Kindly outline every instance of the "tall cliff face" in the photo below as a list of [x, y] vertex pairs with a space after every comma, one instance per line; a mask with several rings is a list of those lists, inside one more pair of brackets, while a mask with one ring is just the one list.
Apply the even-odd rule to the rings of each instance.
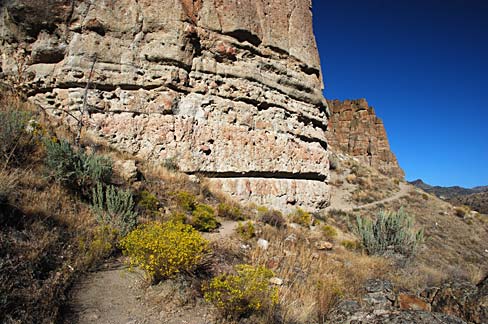
[[404, 172], [400, 167], [395, 156], [391, 151], [385, 129], [382, 121], [376, 116], [373, 108], [369, 106], [365, 99], [338, 101], [340, 100], [329, 100], [329, 107], [331, 111], [331, 115], [326, 136], [332, 152], [338, 152], [347, 154], [354, 157], [388, 175], [400, 178], [404, 178]]
[[328, 113], [327, 104], [322, 95], [322, 81], [319, 58], [312, 29], [311, 0], [137, 0], [11, 0], [1, 6], [0, 32], [3, 76], [12, 82], [22, 85], [30, 99], [52, 112], [53, 117], [75, 127], [77, 123], [66, 111], [78, 118], [86, 98], [87, 111], [83, 115], [87, 132], [105, 141], [108, 145], [143, 159], [159, 161], [174, 159], [182, 172], [203, 174], [211, 178], [211, 183], [240, 200], [272, 205], [281, 209], [289, 209], [295, 206], [317, 209], [328, 203], [328, 159], [325, 133]]

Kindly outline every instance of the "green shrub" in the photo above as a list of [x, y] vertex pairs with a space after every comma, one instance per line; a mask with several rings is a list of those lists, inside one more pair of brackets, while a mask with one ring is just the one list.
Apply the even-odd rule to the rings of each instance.
[[258, 209], [258, 216], [260, 221], [264, 223], [278, 228], [282, 228], [286, 226], [286, 221], [281, 212], [276, 210], [270, 210], [265, 207], [261, 207], [259, 208]]
[[83, 190], [90, 189], [100, 182], [104, 183], [108, 183], [112, 175], [112, 161], [107, 158], [95, 155], [86, 154], [82, 149], [75, 151], [67, 141], [63, 140], [58, 141], [49, 139], [44, 141], [46, 149], [46, 158], [45, 162], [49, 169], [55, 180], [67, 186], [72, 189]]
[[121, 240], [120, 245], [125, 255], [129, 257], [130, 266], [139, 266], [153, 282], [168, 278], [182, 272], [191, 272], [200, 264], [208, 250], [208, 242], [195, 230], [191, 226], [180, 223], [170, 222], [163, 223], [152, 223], [141, 225]]
[[244, 220], [244, 215], [240, 207], [236, 204], [220, 203], [218, 206], [217, 211], [218, 209], [218, 215], [221, 217], [226, 218], [237, 221]]
[[254, 224], [250, 221], [249, 221], [245, 223], [239, 222], [236, 231], [240, 236], [242, 238], [245, 240], [248, 240], [254, 237], [255, 235], [255, 231]]
[[176, 200], [179, 207], [188, 212], [190, 212], [194, 211], [197, 205], [197, 201], [195, 196], [191, 193], [184, 191], [180, 191], [175, 194], [175, 196]]
[[397, 212], [390, 212], [380, 211], [375, 220], [372, 221], [366, 218], [356, 217], [356, 229], [363, 246], [369, 254], [374, 254], [381, 255], [388, 251], [394, 251], [409, 256], [414, 254], [418, 246], [423, 240], [423, 230], [414, 231], [413, 220], [401, 207]]
[[112, 186], [103, 187], [103, 185], [99, 183], [92, 191], [92, 204], [93, 208], [97, 214], [97, 221], [103, 225], [108, 225], [118, 230], [121, 236], [123, 237], [137, 225], [137, 213], [133, 211], [134, 205], [132, 193], [129, 191], [120, 190]]
[[345, 240], [341, 242], [341, 245], [345, 248], [349, 250], [357, 250], [359, 247], [360, 246], [358, 242], [357, 241]]
[[186, 224], [188, 223], [188, 218], [186, 214], [182, 212], [176, 211], [174, 211], [169, 214], [169, 221], [181, 223]]
[[148, 191], [144, 190], [144, 191], [140, 192], [139, 197], [137, 204], [137, 208], [147, 214], [151, 216], [155, 216], [159, 214], [159, 207], [160, 203], [156, 196]]
[[312, 218], [311, 214], [307, 212], [300, 208], [296, 208], [294, 212], [289, 215], [292, 222], [299, 224], [303, 226], [310, 226], [312, 223]]
[[88, 240], [80, 240], [79, 245], [80, 250], [83, 251], [84, 258], [83, 262], [88, 266], [94, 265], [98, 262], [105, 259], [113, 253], [116, 249], [116, 245], [118, 237], [118, 231], [111, 227], [106, 225], [102, 225], [95, 228]]
[[200, 231], [207, 232], [211, 231], [219, 227], [220, 224], [215, 217], [215, 213], [212, 207], [204, 204], [198, 204], [195, 209], [192, 213], [192, 221], [191, 223], [194, 228]]
[[212, 303], [222, 312], [224, 316], [230, 316], [234, 318], [238, 318], [255, 311], [261, 311], [270, 308], [278, 303], [278, 288], [270, 286], [269, 280], [274, 276], [272, 271], [262, 266], [254, 267], [250, 265], [237, 265], [235, 268], [237, 275], [225, 274], [215, 277], [203, 288], [205, 300]]
[[323, 225], [321, 228], [323, 233], [326, 238], [331, 239], [337, 236], [338, 235], [337, 231], [333, 226], [329, 225]]
[[33, 135], [36, 128], [30, 125], [33, 124], [33, 114], [24, 110], [19, 110], [23, 107], [11, 107], [12, 102], [9, 100], [6, 102], [0, 102], [0, 156], [5, 165], [11, 162], [21, 163], [28, 155], [34, 146]]

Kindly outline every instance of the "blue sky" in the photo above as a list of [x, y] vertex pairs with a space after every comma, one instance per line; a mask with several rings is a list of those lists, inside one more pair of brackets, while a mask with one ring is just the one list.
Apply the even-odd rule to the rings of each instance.
[[488, 184], [488, 0], [347, 0], [335, 1], [313, 0], [314, 29], [319, 49], [326, 88], [323, 94], [329, 99], [366, 98], [384, 122], [392, 148], [409, 181], [421, 177], [425, 182], [436, 185], [458, 185], [469, 187]]

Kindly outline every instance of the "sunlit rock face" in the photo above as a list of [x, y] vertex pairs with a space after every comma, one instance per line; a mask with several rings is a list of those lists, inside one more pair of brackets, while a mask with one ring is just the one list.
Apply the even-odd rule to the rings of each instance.
[[[267, 205], [283, 210], [303, 207], [309, 210], [318, 210], [329, 202], [326, 132], [328, 108], [322, 94], [322, 80], [320, 63], [312, 28], [311, 2], [307, 0], [104, 0], [97, 1], [68, 0], [11, 0], [1, 5], [0, 29], [3, 78], [22, 86], [30, 99], [50, 111], [54, 119], [75, 127], [77, 122], [63, 111], [69, 110], [77, 118], [86, 96], [87, 111], [84, 115], [86, 131], [114, 148], [142, 159], [161, 161], [172, 159], [184, 173], [201, 173], [210, 178], [213, 185], [241, 201]], [[89, 81], [89, 91], [84, 90]]]
[[386, 132], [382, 120], [376, 116], [374, 109], [370, 107], [366, 99], [359, 99], [355, 100], [330, 100], [329, 105], [331, 113], [326, 137], [331, 151], [339, 153], [344, 153], [354, 157], [387, 175], [399, 178], [403, 178], [405, 174], [399, 165], [393, 152], [391, 151]]

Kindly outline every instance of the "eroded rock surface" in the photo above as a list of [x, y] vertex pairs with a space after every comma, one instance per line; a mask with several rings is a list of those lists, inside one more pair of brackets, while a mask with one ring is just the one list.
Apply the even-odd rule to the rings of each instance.
[[311, 4], [310, 0], [198, 0], [119, 0], [115, 1], [11, 0], [1, 5], [0, 30], [3, 74], [11, 83], [22, 87], [31, 100], [41, 105], [62, 123], [71, 125], [74, 131], [78, 122], [64, 111], [78, 118], [83, 107], [87, 108], [83, 115], [86, 132], [103, 140], [112, 147], [140, 158], [162, 162], [168, 159], [175, 161], [182, 172], [206, 174], [215, 186], [242, 201], [266, 204], [285, 210], [300, 206], [312, 210], [325, 206], [329, 200], [327, 147], [325, 134], [328, 109], [322, 94], [322, 79], [319, 58], [312, 29]]
[[338, 101], [340, 100], [329, 100], [329, 106], [331, 113], [327, 134], [327, 138], [331, 151], [340, 153], [344, 153], [354, 157], [388, 175], [400, 178], [404, 178], [404, 172], [400, 167], [395, 156], [390, 149], [386, 132], [382, 121], [376, 115], [373, 108], [369, 106], [365, 99]]
[[[448, 323], [457, 324], [462, 324], [466, 323], [463, 319], [453, 314], [430, 311], [430, 306], [427, 302], [417, 297], [411, 296], [406, 304], [407, 299], [405, 294], [396, 294], [394, 287], [390, 282], [377, 279], [371, 279], [366, 282], [365, 287], [365, 292], [361, 304], [355, 301], [350, 301], [346, 300], [339, 303], [331, 313], [328, 319], [330, 323], [352, 324], [353, 323], [372, 323], [376, 324], [399, 323], [436, 324], [444, 324]], [[424, 307], [416, 308], [413, 304], [419, 305], [421, 304], [429, 307]]]

